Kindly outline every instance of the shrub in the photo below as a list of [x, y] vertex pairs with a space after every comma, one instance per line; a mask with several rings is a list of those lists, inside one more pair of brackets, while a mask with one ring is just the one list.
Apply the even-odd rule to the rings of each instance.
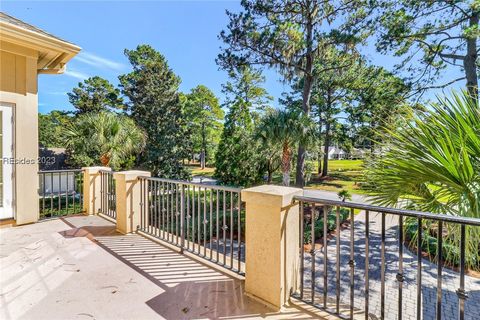
[[[315, 223], [314, 225], [315, 239], [317, 241], [324, 237], [323, 236], [324, 225], [323, 212], [316, 211], [315, 214]], [[327, 228], [328, 232], [336, 230], [336, 216], [337, 212], [335, 208], [329, 208], [327, 215]], [[306, 215], [306, 221], [304, 221], [304, 244], [309, 244], [312, 242], [311, 231], [311, 220], [310, 215]], [[350, 210], [345, 208], [340, 208], [340, 224], [347, 220], [350, 214]]]
[[[403, 129], [388, 133], [391, 139], [383, 147], [383, 154], [367, 164], [366, 177], [372, 198], [376, 204], [401, 207], [418, 210], [457, 216], [480, 218], [480, 108], [478, 100], [474, 99], [465, 92], [461, 94], [455, 94], [450, 98], [441, 98], [424, 112], [413, 116], [412, 121], [406, 121]], [[480, 228], [466, 226], [466, 267], [480, 271]], [[444, 259], [447, 264], [455, 265], [458, 261], [457, 249], [460, 242], [460, 225], [449, 223], [445, 225], [444, 243], [446, 252]], [[435, 255], [437, 243], [428, 240], [428, 233], [424, 233], [426, 240], [422, 240], [427, 250]], [[416, 237], [416, 229], [412, 223], [405, 230], [408, 239], [413, 243]], [[433, 222], [425, 221], [425, 227], [431, 226]]]

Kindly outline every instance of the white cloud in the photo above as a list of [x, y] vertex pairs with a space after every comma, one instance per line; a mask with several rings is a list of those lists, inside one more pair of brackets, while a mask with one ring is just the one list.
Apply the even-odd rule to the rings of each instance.
[[112, 69], [117, 71], [121, 71], [125, 69], [125, 65], [121, 63], [116, 62], [112, 60], [104, 58], [88, 52], [81, 52], [74, 58], [78, 61], [95, 67]]
[[71, 77], [75, 78], [82, 81], [88, 78], [90, 76], [84, 73], [67, 69], [64, 74]]
[[48, 91], [44, 93], [47, 93], [45, 94], [54, 95], [65, 95], [68, 93], [65, 91]]

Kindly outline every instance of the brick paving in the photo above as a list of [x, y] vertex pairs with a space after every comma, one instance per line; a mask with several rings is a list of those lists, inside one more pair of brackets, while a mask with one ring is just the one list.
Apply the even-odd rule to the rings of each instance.
[[[385, 262], [386, 266], [385, 301], [385, 319], [398, 319], [398, 283], [395, 278], [398, 271], [398, 238], [397, 217], [387, 215], [386, 228]], [[380, 319], [381, 297], [381, 214], [370, 213], [370, 239], [369, 284], [370, 288], [369, 301], [369, 314], [371, 319]], [[355, 307], [363, 311], [365, 303], [365, 216], [363, 212], [356, 215], [355, 220]], [[404, 319], [417, 320], [416, 312], [417, 306], [417, 287], [416, 283], [417, 267], [417, 257], [404, 247], [404, 266], [403, 301], [402, 310]], [[434, 319], [436, 311], [437, 266], [423, 258], [422, 263], [422, 319]], [[444, 267], [442, 279], [442, 319], [458, 319], [458, 298], [456, 292], [459, 286], [459, 274]], [[340, 259], [341, 299], [341, 304], [349, 305], [350, 293], [350, 268], [348, 263], [350, 251], [350, 229], [341, 231], [340, 241], [341, 255]], [[465, 304], [465, 320], [480, 320], [480, 279], [466, 276], [465, 281], [465, 288], [469, 296]], [[336, 268], [336, 238], [329, 239], [327, 272], [328, 278], [328, 296], [329, 306], [332, 306], [330, 302], [335, 300]], [[315, 303], [322, 303], [321, 298], [323, 294], [323, 249], [315, 257], [316, 265], [315, 269], [316, 273], [315, 287], [316, 297]], [[304, 287], [310, 289], [311, 257], [307, 253], [305, 260]], [[345, 312], [348, 316], [348, 306]]]

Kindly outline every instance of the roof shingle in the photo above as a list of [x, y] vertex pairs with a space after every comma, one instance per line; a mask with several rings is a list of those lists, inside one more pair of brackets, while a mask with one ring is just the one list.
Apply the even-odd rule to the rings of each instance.
[[3, 12], [0, 12], [0, 22], [2, 22], [10, 24], [26, 30], [34, 32], [48, 37], [56, 39], [60, 41], [68, 43], [74, 45], [74, 44], [70, 42], [58, 37], [53, 35], [25, 22], [9, 15]]

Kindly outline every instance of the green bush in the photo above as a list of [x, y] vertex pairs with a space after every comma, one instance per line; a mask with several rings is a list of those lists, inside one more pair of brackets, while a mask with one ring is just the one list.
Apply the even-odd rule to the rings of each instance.
[[47, 196], [39, 199], [40, 219], [44, 219], [48, 218], [59, 217], [68, 215], [77, 214], [83, 212], [83, 203], [81, 203], [79, 195], [75, 196], [69, 195], [67, 204], [67, 199], [64, 195], [60, 198], [56, 195], [51, 197]]
[[[234, 194], [231, 199], [228, 191], [224, 200], [223, 197], [223, 192], [219, 190], [218, 197], [218, 217], [216, 208], [217, 200], [217, 194], [215, 191], [206, 193], [190, 190], [190, 192], [184, 192], [184, 215], [185, 239], [192, 241], [209, 241], [213, 238], [219, 238], [223, 239], [223, 233], [222, 226], [227, 224], [226, 234], [226, 238], [230, 239], [233, 231], [233, 238], [237, 241], [238, 233], [238, 196]], [[180, 215], [176, 216], [177, 208], [177, 198], [178, 200], [178, 212], [180, 212], [180, 192], [172, 188], [169, 200], [167, 196], [161, 197], [151, 197], [149, 203], [152, 208], [150, 211], [150, 220], [154, 226], [172, 234], [176, 234], [178, 229], [178, 235], [180, 235]], [[245, 210], [242, 206], [240, 209], [240, 223], [243, 234], [245, 229]], [[208, 221], [206, 225], [207, 229], [205, 234], [204, 230], [204, 217]], [[198, 218], [200, 214], [200, 236], [198, 232]], [[217, 218], [219, 226], [219, 233], [217, 236]], [[223, 204], [225, 201], [225, 217], [224, 215]], [[161, 208], [165, 209], [163, 216], [161, 213]], [[190, 214], [189, 220], [187, 225], [187, 214]], [[233, 228], [230, 224], [232, 217], [233, 219]], [[210, 237], [210, 225], [212, 228], [212, 233]], [[231, 207], [233, 207], [233, 217], [232, 216]], [[198, 201], [200, 195], [200, 206]], [[192, 238], [195, 232], [195, 239]], [[212, 203], [212, 208], [209, 207]]]
[[[315, 212], [314, 226], [315, 240], [320, 240], [323, 236], [324, 225], [323, 212], [320, 214], [317, 212]], [[327, 228], [328, 232], [336, 230], [336, 215], [337, 210], [330, 208], [327, 214]], [[304, 221], [304, 244], [309, 244], [312, 242], [311, 227], [311, 221], [309, 218], [308, 221]], [[348, 219], [350, 214], [350, 210], [345, 208], [340, 208], [340, 223], [341, 223]]]
[[[422, 233], [421, 248], [424, 253], [427, 253], [430, 259], [437, 262], [438, 242], [436, 231], [437, 223], [432, 221], [424, 221], [422, 225], [423, 226]], [[442, 236], [442, 259], [447, 266], [454, 267], [458, 267], [460, 263], [460, 245], [459, 238], [455, 237], [450, 233]], [[406, 243], [410, 248], [412, 250], [416, 252], [417, 248], [418, 232], [418, 220], [414, 218], [406, 218], [404, 226], [405, 226], [404, 231]], [[480, 262], [477, 254], [466, 251], [466, 261], [470, 261], [474, 269], [480, 268]], [[472, 227], [466, 227], [467, 230]]]

